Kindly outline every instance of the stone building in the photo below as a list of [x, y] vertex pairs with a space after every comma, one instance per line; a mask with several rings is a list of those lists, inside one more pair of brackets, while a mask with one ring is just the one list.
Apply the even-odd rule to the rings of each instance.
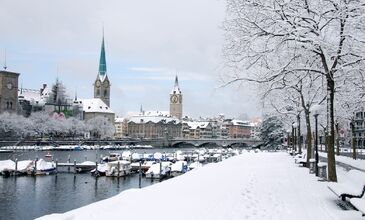
[[182, 126], [181, 121], [177, 119], [172, 117], [160, 116], [147, 116], [141, 115], [143, 116], [134, 116], [129, 119], [127, 125], [127, 136], [135, 138], [172, 138], [181, 137], [182, 130]]
[[0, 113], [7, 112], [13, 113], [17, 113], [18, 107], [18, 78], [20, 74], [19, 73], [11, 72], [4, 70], [0, 72]]
[[82, 119], [84, 120], [88, 120], [99, 116], [107, 118], [113, 125], [115, 121], [115, 114], [112, 109], [108, 106], [100, 99], [96, 98], [97, 99], [85, 99], [75, 100], [74, 102], [74, 106], [80, 106], [81, 109], [82, 107]]
[[251, 128], [250, 122], [246, 121], [238, 120], [235, 119], [231, 120], [227, 120], [225, 123], [225, 125], [228, 130], [228, 138], [250, 138], [251, 136]]
[[88, 120], [97, 117], [101, 116], [107, 118], [113, 125], [115, 122], [115, 114], [110, 107], [110, 83], [107, 74], [106, 58], [105, 53], [104, 36], [103, 36], [100, 55], [99, 68], [97, 76], [95, 81], [93, 85], [94, 87], [94, 98], [90, 99], [78, 99], [80, 100], [75, 99], [74, 104], [74, 109], [78, 109], [77, 106], [82, 110], [82, 120]]
[[178, 77], [176, 75], [174, 87], [170, 94], [170, 115], [173, 117], [175, 117], [181, 120], [182, 119], [183, 111], [182, 112], [183, 105], [182, 107], [183, 103], [182, 97], [183, 99], [182, 93], [179, 87], [178, 81]]
[[128, 120], [125, 118], [116, 117], [115, 120], [115, 137], [118, 138], [126, 137], [128, 133], [128, 129], [127, 131], [128, 125]]
[[183, 123], [183, 136], [184, 138], [197, 139], [206, 139], [213, 138], [213, 128], [211, 123], [209, 122], [189, 121]]

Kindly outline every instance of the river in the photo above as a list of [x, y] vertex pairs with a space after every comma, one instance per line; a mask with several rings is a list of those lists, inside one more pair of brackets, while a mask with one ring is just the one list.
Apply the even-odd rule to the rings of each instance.
[[[87, 173], [85, 174], [77, 174], [61, 172], [56, 175], [42, 176], [37, 176], [0, 177], [0, 219], [20, 219], [33, 219], [45, 215], [53, 213], [62, 213], [101, 200], [111, 197], [125, 190], [132, 188], [138, 188], [139, 184], [138, 175], [136, 174], [126, 177], [117, 178], [107, 177], [102, 177], [96, 178]], [[110, 151], [102, 150], [89, 150], [85, 151], [50, 151], [59, 162], [66, 162], [69, 157], [73, 161], [82, 162], [85, 160], [95, 161], [102, 156], [108, 155]], [[49, 152], [41, 151], [22, 151], [11, 153], [0, 153], [0, 160], [11, 159], [25, 160], [29, 159], [42, 158]], [[131, 151], [140, 153], [147, 152], [172, 152], [177, 149], [163, 149], [156, 148], [152, 149], [143, 149], [133, 150]], [[153, 181], [142, 178], [142, 187], [148, 186], [159, 182], [158, 180]], [[121, 153], [123, 151], [112, 151]], [[186, 148], [182, 150], [192, 150]]]

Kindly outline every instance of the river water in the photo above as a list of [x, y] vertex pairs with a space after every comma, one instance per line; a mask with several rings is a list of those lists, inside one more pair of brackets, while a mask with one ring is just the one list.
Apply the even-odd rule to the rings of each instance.
[[[0, 176], [0, 219], [20, 219], [33, 219], [45, 215], [53, 213], [62, 213], [101, 200], [112, 197], [124, 190], [132, 188], [139, 188], [138, 174], [120, 178], [104, 177], [95, 178], [88, 173], [84, 174], [77, 174], [61, 172], [56, 175], [42, 176], [28, 176], [10, 177], [6, 178]], [[60, 162], [66, 162], [69, 157], [73, 161], [82, 162], [86, 160], [95, 161], [101, 157], [109, 154], [109, 151], [103, 150], [90, 150], [86, 151], [54, 151], [50, 152]], [[6, 153], [0, 153], [0, 160], [11, 159], [25, 160], [29, 159], [42, 158], [49, 152], [40, 151], [22, 151], [24, 152]], [[176, 149], [155, 149], [147, 149], [133, 150], [132, 152], [144, 153], [157, 152], [172, 152]], [[142, 187], [148, 186], [159, 182], [158, 180], [153, 181], [142, 178]], [[192, 149], [182, 149], [186, 151]], [[122, 151], [111, 151], [118, 152], [122, 153]]]

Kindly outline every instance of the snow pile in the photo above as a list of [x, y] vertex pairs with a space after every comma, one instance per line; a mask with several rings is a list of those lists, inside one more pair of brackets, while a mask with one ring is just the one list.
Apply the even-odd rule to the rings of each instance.
[[90, 220], [109, 219], [137, 219], [162, 220], [166, 219], [183, 220], [203, 220], [208, 219], [213, 220], [230, 219], [228, 220], [256, 219], [289, 220], [293, 219], [300, 220], [311, 220], [362, 219], [359, 212], [341, 210], [335, 203], [340, 200], [327, 188], [327, 183], [317, 181], [316, 176], [308, 174], [308, 169], [294, 165], [292, 158], [285, 153], [263, 153], [254, 154], [246, 153], [226, 160], [220, 163], [211, 164], [177, 177], [145, 188], [128, 190], [123, 192], [118, 195], [63, 214], [54, 214], [45, 216], [40, 219], [86, 219]]

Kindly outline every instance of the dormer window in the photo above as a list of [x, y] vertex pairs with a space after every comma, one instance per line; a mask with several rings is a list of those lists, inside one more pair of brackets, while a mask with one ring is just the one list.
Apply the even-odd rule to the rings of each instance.
[[88, 106], [88, 109], [91, 109], [91, 106]]

